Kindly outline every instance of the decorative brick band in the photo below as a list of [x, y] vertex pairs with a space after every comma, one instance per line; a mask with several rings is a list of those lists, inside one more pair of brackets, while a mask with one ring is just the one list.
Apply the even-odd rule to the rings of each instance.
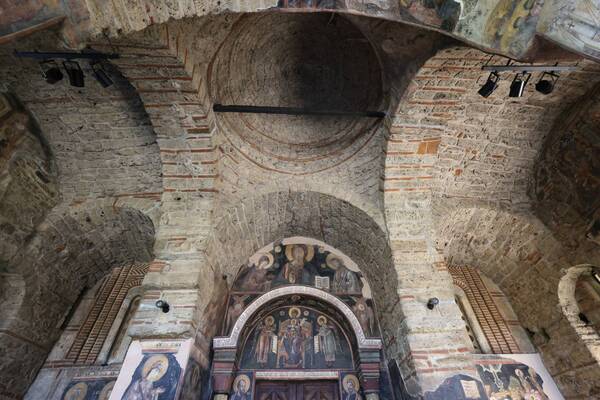
[[66, 361], [71, 364], [86, 365], [93, 364], [96, 360], [127, 294], [132, 288], [140, 286], [149, 266], [147, 263], [139, 264], [134, 263], [128, 266], [113, 269], [100, 288], [94, 302], [93, 306], [84, 322], [80, 327], [76, 337], [66, 357]]
[[448, 268], [453, 280], [454, 284], [463, 289], [488, 342], [494, 354], [507, 354], [521, 352], [512, 334], [509, 326], [502, 316], [496, 304], [492, 295], [486, 286], [477, 270], [471, 267], [457, 266], [451, 266]]

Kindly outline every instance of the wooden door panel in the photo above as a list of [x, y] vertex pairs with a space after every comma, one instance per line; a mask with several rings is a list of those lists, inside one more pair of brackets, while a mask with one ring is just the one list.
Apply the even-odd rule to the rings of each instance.
[[337, 382], [332, 382], [322, 381], [320, 382], [306, 382], [298, 385], [297, 394], [297, 399], [314, 400], [339, 400], [338, 391], [338, 386]]
[[296, 384], [292, 382], [257, 382], [256, 387], [256, 393], [255, 400], [296, 400]]
[[338, 384], [337, 381], [313, 381], [305, 382], [283, 381], [260, 381], [256, 383], [255, 400], [339, 400]]

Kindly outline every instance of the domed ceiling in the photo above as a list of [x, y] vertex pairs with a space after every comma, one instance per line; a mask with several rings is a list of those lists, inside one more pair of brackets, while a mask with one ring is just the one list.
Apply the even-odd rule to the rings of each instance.
[[[379, 61], [369, 42], [353, 24], [344, 18], [328, 14], [310, 15], [269, 13], [244, 17], [240, 20], [212, 62], [210, 84], [210, 91], [213, 102], [228, 105], [295, 107], [318, 110], [355, 111], [379, 110], [383, 106], [382, 77]], [[218, 122], [230, 143], [248, 159], [264, 168], [290, 174], [304, 174], [328, 169], [348, 159], [365, 145], [374, 134], [380, 119], [353, 116], [289, 115], [234, 113], [218, 114]]]

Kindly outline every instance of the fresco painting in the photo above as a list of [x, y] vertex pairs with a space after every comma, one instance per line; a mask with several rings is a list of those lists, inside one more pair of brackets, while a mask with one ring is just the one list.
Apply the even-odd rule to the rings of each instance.
[[[186, 378], [191, 383], [195, 383], [203, 374], [193, 374], [193, 368], [187, 369], [186, 367], [191, 358], [191, 353], [193, 338], [184, 340], [164, 340], [132, 341], [110, 396], [110, 400], [173, 400], [178, 399]], [[184, 376], [184, 371], [190, 375]]]
[[121, 400], [144, 400], [148, 399], [157, 400], [170, 400], [174, 399], [177, 388], [177, 384], [181, 373], [181, 368], [175, 357], [171, 354], [146, 354], [139, 365], [134, 374], [130, 384]]
[[353, 310], [367, 336], [378, 336], [378, 328], [375, 320], [370, 288], [358, 268], [351, 260], [342, 254], [330, 248], [312, 243], [284, 242], [273, 245], [254, 255], [241, 269], [233, 285], [229, 298], [223, 333], [227, 334], [247, 306], [262, 294], [278, 287], [289, 285], [303, 285], [312, 286], [336, 295]]
[[525, 56], [534, 46], [535, 35], [541, 34], [562, 45], [593, 57], [600, 58], [600, 5], [594, 0], [462, 0], [362, 0], [278, 0], [276, 7], [320, 11], [345, 11], [424, 25], [447, 32], [458, 37], [506, 54], [516, 58]]
[[349, 343], [340, 325], [331, 317], [311, 308], [291, 306], [277, 309], [259, 320], [248, 337], [242, 353], [241, 369], [311, 369], [340, 368], [352, 369], [353, 365], [351, 352]]
[[75, 380], [70, 383], [65, 390], [61, 399], [66, 400], [108, 400], [116, 380], [114, 379], [97, 379], [93, 380], [89, 379], [81, 380]]
[[544, 5], [538, 29], [539, 32], [553, 41], [600, 60], [600, 2], [592, 0], [547, 0]]
[[233, 383], [232, 388], [232, 392], [229, 399], [232, 400], [251, 400], [253, 391], [252, 383], [253, 381], [251, 373], [243, 373], [236, 376]]
[[342, 385], [342, 400], [361, 400], [364, 398], [361, 394], [361, 389], [359, 379], [353, 374], [344, 374], [341, 379]]
[[446, 379], [436, 390], [425, 393], [424, 400], [469, 400], [473, 399], [490, 400], [513, 400], [517, 399], [538, 400], [558, 400], [558, 397], [551, 397], [544, 391], [544, 381], [538, 372], [531, 366], [506, 359], [491, 359], [476, 364], [477, 377], [460, 374]]
[[183, 381], [181, 393], [178, 400], [196, 400], [202, 398], [203, 388], [202, 384], [203, 378], [203, 372], [200, 364], [190, 357], [188, 361], [186, 366], [186, 370]]

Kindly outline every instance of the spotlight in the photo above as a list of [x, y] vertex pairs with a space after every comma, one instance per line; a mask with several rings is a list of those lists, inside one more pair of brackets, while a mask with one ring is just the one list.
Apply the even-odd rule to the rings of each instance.
[[494, 71], [492, 72], [491, 72], [485, 84], [480, 88], [478, 92], [482, 97], [486, 98], [490, 96], [498, 86], [499, 77], [498, 72]]
[[532, 75], [524, 71], [516, 74], [511, 84], [509, 93], [509, 97], [521, 97], [523, 94], [526, 85]]
[[165, 301], [161, 300], [157, 300], [155, 304], [157, 308], [161, 309], [163, 312], [164, 313], [168, 313], [170, 309], [170, 308], [169, 304]]
[[427, 303], [427, 307], [429, 310], [433, 310], [435, 307], [435, 306], [439, 304], [439, 299], [435, 297], [431, 298], [430, 298]]
[[84, 87], [84, 74], [78, 62], [74, 61], [63, 61], [63, 65], [69, 77], [70, 84], [75, 87]]
[[90, 63], [90, 65], [96, 79], [103, 88], [109, 87], [114, 83], [108, 74], [103, 68], [100, 62]]
[[[559, 76], [553, 72], [543, 72], [542, 76], [535, 86], [535, 89], [539, 92], [546, 95], [551, 93], [553, 90], [557, 80], [558, 80]], [[550, 79], [546, 78], [549, 77]]]
[[46, 60], [41, 62], [40, 63], [40, 68], [42, 72], [42, 76], [46, 81], [46, 82], [50, 84], [54, 84], [62, 79], [63, 75], [57, 63], [53, 60]]

